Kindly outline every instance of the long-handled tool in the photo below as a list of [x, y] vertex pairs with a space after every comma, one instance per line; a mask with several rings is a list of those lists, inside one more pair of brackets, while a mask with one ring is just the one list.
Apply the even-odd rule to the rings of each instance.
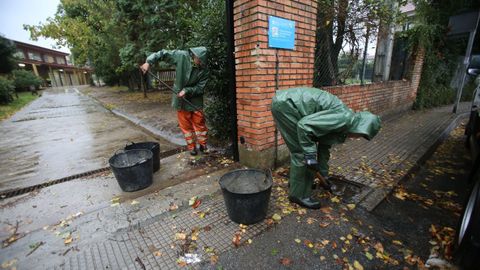
[[319, 183], [321, 187], [328, 191], [332, 191], [332, 183], [327, 179], [325, 179], [317, 170], [316, 175], [316, 176], [319, 180]]
[[[157, 76], [149, 70], [148, 69], [148, 74], [155, 78], [157, 80], [164, 85], [168, 89], [175, 94], [178, 95], [178, 91], [177, 93], [171, 86], [164, 82]], [[187, 99], [186, 100], [185, 96], [182, 96], [181, 98], [192, 107], [193, 107], [195, 111], [200, 111], [203, 115], [205, 119], [207, 119], [205, 116], [205, 115], [202, 110], [193, 104]]]

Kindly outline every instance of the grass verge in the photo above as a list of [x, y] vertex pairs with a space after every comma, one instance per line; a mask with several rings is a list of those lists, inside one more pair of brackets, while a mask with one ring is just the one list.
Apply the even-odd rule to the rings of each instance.
[[15, 100], [10, 103], [6, 105], [0, 105], [0, 120], [3, 120], [8, 118], [16, 112], [37, 98], [38, 98], [38, 95], [32, 95], [31, 92], [20, 92]]

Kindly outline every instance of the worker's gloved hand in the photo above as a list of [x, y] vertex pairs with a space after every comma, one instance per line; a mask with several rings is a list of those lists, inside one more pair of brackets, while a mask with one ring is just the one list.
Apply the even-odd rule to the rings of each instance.
[[311, 153], [313, 154], [305, 154], [304, 157], [304, 161], [306, 165], [309, 169], [316, 170], [317, 170], [318, 164], [317, 157], [316, 153]]

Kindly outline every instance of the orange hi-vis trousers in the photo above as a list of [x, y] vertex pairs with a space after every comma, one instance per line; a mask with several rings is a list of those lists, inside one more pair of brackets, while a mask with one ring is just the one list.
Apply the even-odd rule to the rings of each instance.
[[183, 133], [186, 141], [188, 150], [194, 150], [197, 142], [202, 146], [206, 146], [207, 142], [207, 133], [208, 129], [207, 129], [204, 116], [202, 111], [193, 111], [195, 112], [180, 110], [176, 112], [177, 114], [179, 126]]

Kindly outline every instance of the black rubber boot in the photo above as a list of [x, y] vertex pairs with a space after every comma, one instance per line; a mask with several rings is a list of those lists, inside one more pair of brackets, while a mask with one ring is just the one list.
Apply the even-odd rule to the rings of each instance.
[[190, 151], [190, 155], [195, 156], [197, 155], [197, 151], [198, 150], [194, 149]]
[[290, 202], [295, 203], [305, 208], [312, 209], [319, 209], [321, 206], [320, 202], [310, 197], [300, 199], [292, 196], [289, 196], [288, 198]]

